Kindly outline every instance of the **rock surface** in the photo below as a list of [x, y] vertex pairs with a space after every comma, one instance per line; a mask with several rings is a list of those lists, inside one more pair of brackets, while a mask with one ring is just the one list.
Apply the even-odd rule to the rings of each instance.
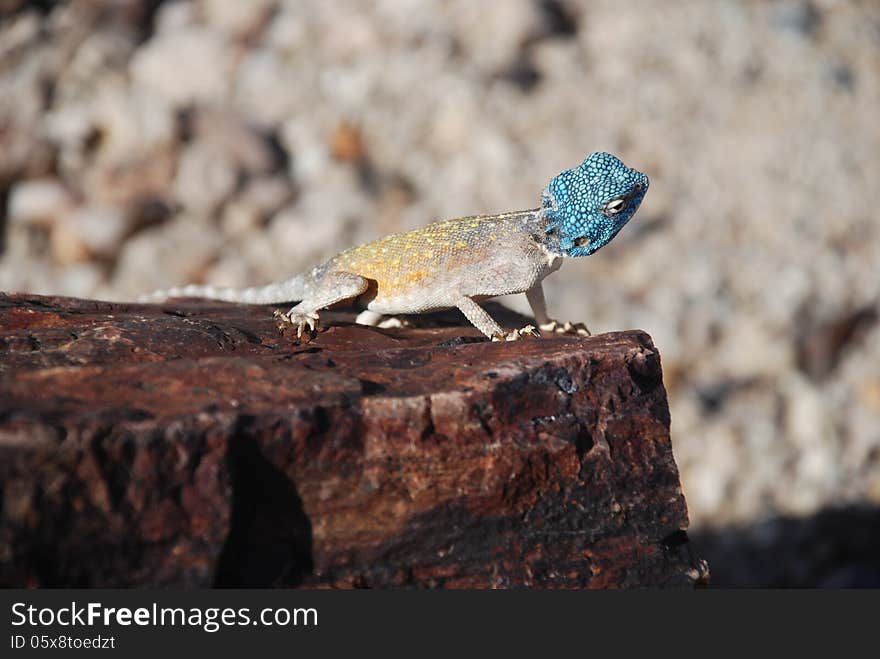
[[[707, 581], [706, 564], [692, 556], [687, 540], [687, 511], [670, 445], [668, 409], [658, 353], [647, 335], [634, 330], [584, 339], [560, 338], [495, 344], [482, 341], [474, 330], [439, 321], [430, 329], [381, 330], [344, 323], [330, 327], [308, 345], [296, 346], [278, 334], [268, 308], [182, 301], [152, 306], [21, 295], [0, 295], [0, 479], [3, 493], [0, 526], [0, 586], [39, 586], [576, 587], [690, 586]], [[329, 318], [351, 319], [340, 311]]]

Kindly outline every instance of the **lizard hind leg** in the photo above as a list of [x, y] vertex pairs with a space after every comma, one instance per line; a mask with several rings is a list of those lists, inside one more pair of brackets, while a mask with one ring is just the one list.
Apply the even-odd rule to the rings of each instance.
[[358, 314], [355, 320], [357, 324], [386, 329], [391, 329], [410, 328], [414, 324], [408, 319], [395, 316], [386, 316], [377, 312], [367, 309]]
[[338, 303], [355, 298], [367, 290], [369, 283], [365, 278], [351, 273], [332, 271], [324, 274], [308, 291], [301, 302], [286, 312], [276, 311], [274, 315], [280, 321], [278, 327], [282, 333], [289, 329], [295, 331], [297, 341], [309, 342], [318, 328], [320, 319], [318, 311]]

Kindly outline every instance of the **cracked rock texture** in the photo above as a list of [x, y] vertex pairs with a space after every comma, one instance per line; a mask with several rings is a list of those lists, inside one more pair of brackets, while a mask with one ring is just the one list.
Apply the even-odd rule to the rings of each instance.
[[668, 411], [658, 352], [647, 335], [638, 331], [495, 344], [481, 340], [474, 329], [455, 325], [392, 331], [341, 324], [330, 327], [308, 345], [295, 346], [277, 333], [269, 308], [181, 302], [153, 307], [24, 295], [0, 296], [0, 477], [3, 511], [0, 521], [0, 584], [7, 586], [67, 586], [562, 587], [692, 586], [707, 581], [706, 564], [692, 556], [687, 538], [687, 510], [670, 444]]

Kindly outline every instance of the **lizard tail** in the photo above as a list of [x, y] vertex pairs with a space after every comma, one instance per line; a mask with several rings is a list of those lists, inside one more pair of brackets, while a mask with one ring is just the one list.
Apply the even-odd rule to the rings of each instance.
[[138, 298], [138, 302], [161, 302], [171, 298], [187, 297], [200, 298], [238, 303], [253, 304], [273, 304], [299, 301], [303, 299], [308, 279], [303, 275], [299, 275], [287, 280], [263, 286], [240, 289], [220, 287], [191, 285], [156, 291]]

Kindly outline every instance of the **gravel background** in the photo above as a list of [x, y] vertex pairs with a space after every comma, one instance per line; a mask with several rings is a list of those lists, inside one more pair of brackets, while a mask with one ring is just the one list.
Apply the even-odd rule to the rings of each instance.
[[[880, 229], [877, 214], [880, 173], [880, 2], [859, 1], [693, 2], [436, 1], [98, 0], [63, 3], [0, 1], [0, 289], [118, 299], [189, 281], [238, 286], [287, 277], [350, 244], [450, 216], [534, 207], [549, 178], [596, 150], [609, 150], [651, 176], [652, 187], [637, 217], [612, 244], [591, 258], [570, 262], [545, 284], [554, 315], [587, 322], [596, 331], [640, 327], [650, 333], [661, 350], [672, 412], [674, 443], [696, 536], [721, 584], [880, 585], [880, 540], [859, 530], [880, 526]], [[525, 300], [510, 299], [511, 306], [526, 311]], [[805, 548], [791, 550], [794, 535]]]

